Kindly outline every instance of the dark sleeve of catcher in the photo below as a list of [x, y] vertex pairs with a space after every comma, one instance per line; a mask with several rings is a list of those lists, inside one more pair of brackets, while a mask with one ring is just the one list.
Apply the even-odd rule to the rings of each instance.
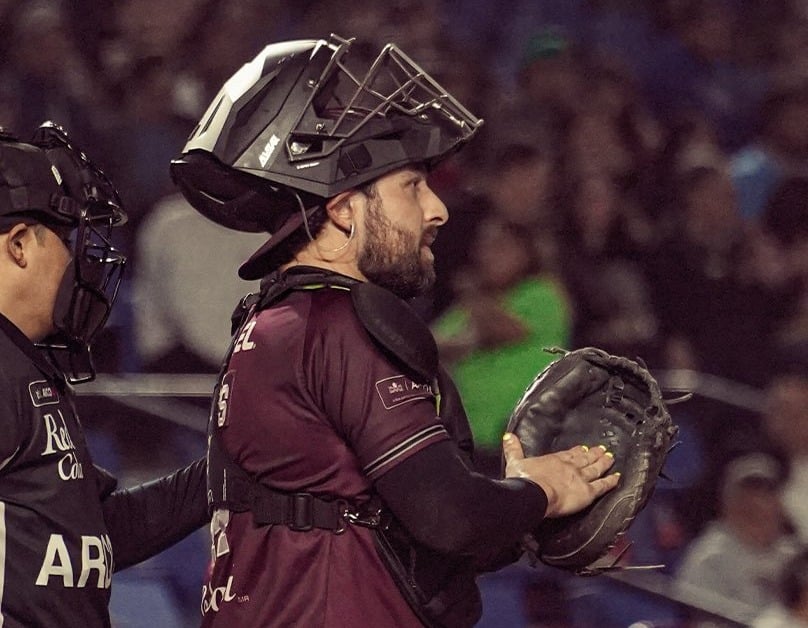
[[394, 515], [416, 540], [442, 553], [466, 557], [483, 567], [517, 545], [525, 533], [533, 529], [543, 517], [547, 506], [547, 497], [539, 486], [527, 480], [517, 479], [494, 480], [469, 469], [456, 445], [448, 440], [429, 446], [388, 471], [376, 483], [377, 490]]
[[116, 571], [136, 564], [168, 548], [209, 521], [206, 493], [206, 462], [203, 458], [171, 474], [128, 489], [116, 489], [116, 480], [101, 469], [97, 469], [103, 512], [113, 550]]

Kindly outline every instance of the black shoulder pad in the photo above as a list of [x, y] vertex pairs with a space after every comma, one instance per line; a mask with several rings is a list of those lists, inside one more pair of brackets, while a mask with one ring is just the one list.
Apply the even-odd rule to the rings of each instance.
[[380, 345], [399, 359], [409, 368], [430, 383], [436, 376], [438, 369], [438, 350], [434, 338], [426, 324], [407, 303], [389, 291], [377, 285], [365, 282], [351, 287], [351, 295], [355, 309], [360, 320], [371, 335]]

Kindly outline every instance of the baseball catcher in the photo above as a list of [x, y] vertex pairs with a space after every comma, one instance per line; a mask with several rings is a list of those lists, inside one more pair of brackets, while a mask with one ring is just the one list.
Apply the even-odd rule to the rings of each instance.
[[618, 559], [610, 555], [610, 551], [626, 532], [637, 513], [647, 504], [678, 428], [672, 422], [656, 380], [642, 363], [588, 346], [574, 351], [550, 350], [564, 354], [536, 376], [517, 404], [508, 423], [507, 432], [517, 435], [526, 456], [537, 456], [581, 445], [585, 447], [604, 446], [615, 459], [613, 470], [621, 474], [620, 484], [580, 513], [559, 518], [543, 520], [525, 540], [526, 551], [533, 559], [583, 575], [593, 575], [612, 568]]

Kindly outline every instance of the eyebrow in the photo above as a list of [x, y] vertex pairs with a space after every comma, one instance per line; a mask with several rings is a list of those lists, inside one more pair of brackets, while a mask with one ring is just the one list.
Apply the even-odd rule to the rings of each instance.
[[428, 172], [427, 168], [420, 164], [409, 164], [401, 167], [392, 171], [390, 174], [398, 174], [403, 176], [406, 175], [418, 173], [425, 176]]
[[427, 172], [424, 168], [416, 167], [404, 167], [400, 172], [402, 182], [408, 183], [414, 180], [426, 180], [427, 176]]

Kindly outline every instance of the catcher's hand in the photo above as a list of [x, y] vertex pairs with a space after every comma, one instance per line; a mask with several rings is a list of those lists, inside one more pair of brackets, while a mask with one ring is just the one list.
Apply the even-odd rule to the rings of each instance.
[[613, 464], [615, 458], [602, 447], [589, 448], [585, 446], [577, 446], [567, 450], [536, 457], [526, 458], [519, 440], [511, 434], [506, 434], [503, 440], [503, 453], [506, 465], [505, 477], [520, 477], [533, 481], [544, 490], [548, 501], [545, 517], [557, 517], [572, 514], [579, 511], [592, 503], [596, 498], [617, 486], [619, 478], [619, 472], [601, 477]]
[[[646, 505], [677, 430], [664, 403], [658, 384], [645, 366], [627, 358], [611, 355], [599, 349], [589, 347], [566, 353], [551, 364], [534, 379], [512, 413], [506, 431], [517, 436], [526, 457], [542, 457], [555, 452], [568, 456], [583, 445], [589, 447], [586, 465], [579, 452], [577, 472], [590, 486], [594, 500], [588, 507], [585, 500], [578, 502], [583, 510], [574, 513], [574, 505], [560, 506], [556, 497], [556, 511], [548, 511], [548, 516], [565, 515], [543, 520], [526, 541], [527, 552], [547, 564], [584, 574], [598, 573], [614, 566], [608, 552], [626, 532], [637, 513]], [[611, 490], [602, 488], [615, 474], [600, 478], [604, 470], [596, 462], [605, 456], [601, 445], [615, 458], [611, 470], [620, 474], [617, 486]]]

